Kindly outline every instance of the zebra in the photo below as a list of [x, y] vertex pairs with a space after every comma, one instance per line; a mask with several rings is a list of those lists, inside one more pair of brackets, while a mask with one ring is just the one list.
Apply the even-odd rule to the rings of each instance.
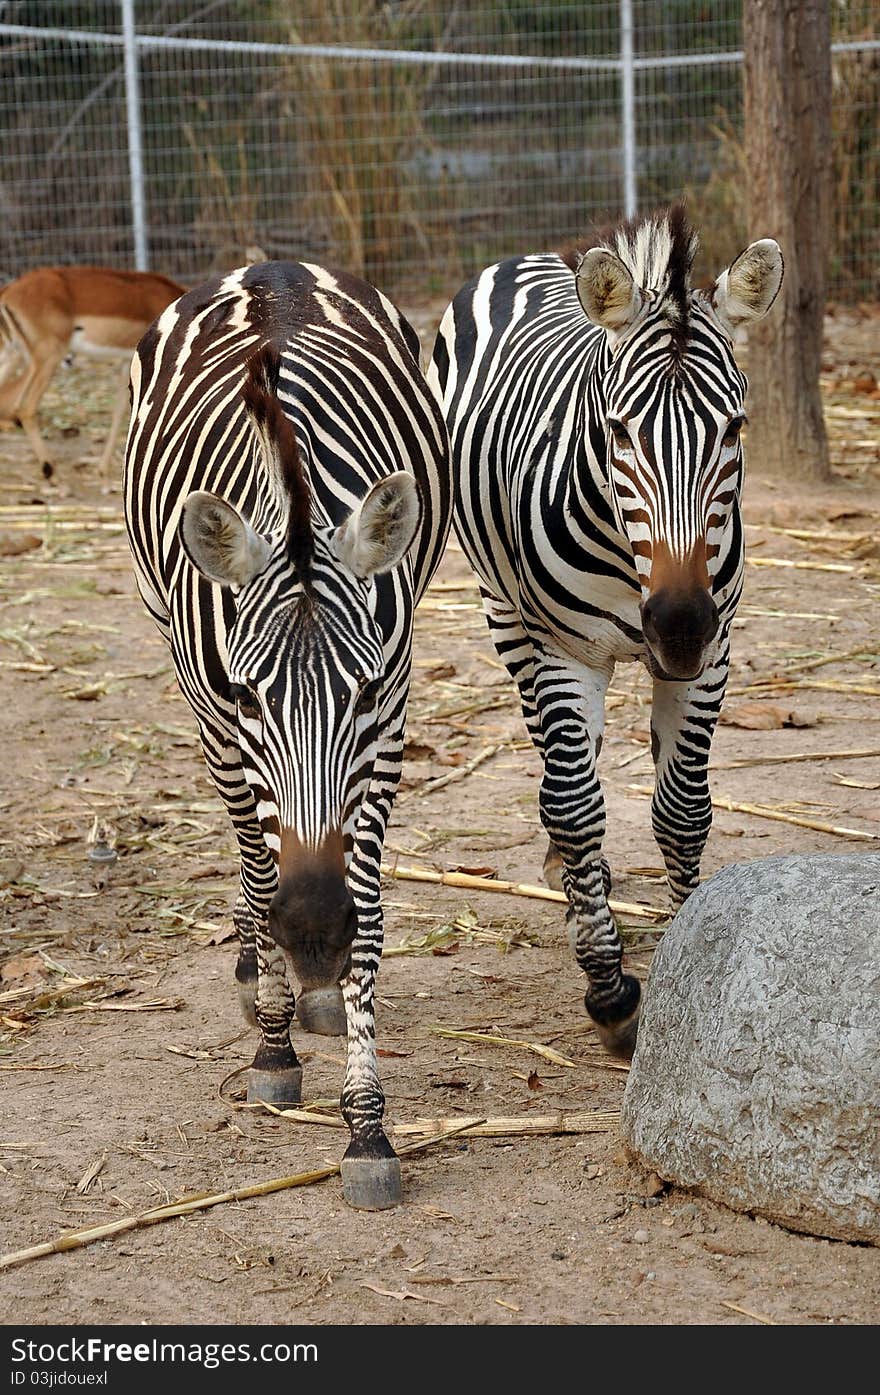
[[616, 663], [640, 660], [652, 674], [653, 831], [664, 858], [674, 909], [693, 891], [712, 817], [706, 765], [728, 673], [730, 627], [741, 595], [744, 560], [741, 515], [745, 379], [733, 356], [735, 329], [766, 314], [782, 284], [783, 264], [779, 245], [767, 238], [752, 243], [703, 291], [691, 287], [697, 240], [681, 203], [617, 226], [596, 244], [512, 258], [489, 267], [462, 287], [441, 320], [427, 376], [443, 406], [452, 441], [455, 533], [477, 575], [492, 638], [519, 690], [525, 721], [543, 764], [539, 814], [549, 840], [544, 876], [567, 893], [567, 923], [576, 958], [589, 983], [584, 1005], [608, 1051], [629, 1058], [635, 1046], [640, 1000], [639, 981], [623, 971], [621, 939], [608, 905], [610, 871], [602, 853], [606, 814], [596, 766], [603, 738], [605, 694]]
[[341, 1106], [352, 1135], [342, 1165], [343, 1195], [352, 1206], [381, 1210], [401, 1198], [400, 1164], [383, 1130], [384, 1099], [376, 1064], [374, 988], [383, 942], [379, 860], [400, 772], [411, 662], [413, 612], [439, 562], [450, 526], [452, 501], [448, 437], [442, 414], [421, 370], [417, 333], [385, 296], [354, 276], [305, 263], [266, 262], [216, 278], [182, 296], [156, 320], [139, 344], [132, 366], [132, 405], [124, 478], [125, 514], [137, 585], [147, 610], [170, 647], [179, 686], [194, 713], [207, 766], [231, 819], [240, 852], [240, 890], [232, 915], [240, 946], [235, 972], [245, 1016], [260, 1029], [259, 1045], [248, 1073], [247, 1100], [289, 1105], [301, 1099], [302, 1069], [288, 1033], [294, 1010], [305, 1029], [349, 1037]]

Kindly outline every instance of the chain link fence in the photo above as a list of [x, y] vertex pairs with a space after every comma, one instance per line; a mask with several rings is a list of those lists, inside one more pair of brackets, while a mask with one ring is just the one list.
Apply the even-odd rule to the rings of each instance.
[[[398, 295], [453, 293], [465, 277], [500, 255], [558, 246], [587, 227], [686, 193], [703, 241], [703, 272], [712, 273], [747, 242], [743, 196], [741, 0], [566, 0], [477, 3], [468, 0], [0, 0], [0, 280], [55, 262], [151, 267], [188, 282], [238, 265], [257, 247], [267, 256], [311, 259], [356, 270]], [[876, 297], [880, 258], [880, 55], [876, 0], [837, 0], [833, 7], [835, 222], [829, 261], [831, 295], [842, 300]]]

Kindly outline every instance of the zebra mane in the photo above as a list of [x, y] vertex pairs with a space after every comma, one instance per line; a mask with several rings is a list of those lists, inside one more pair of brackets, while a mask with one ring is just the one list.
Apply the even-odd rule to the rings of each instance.
[[281, 357], [276, 347], [268, 343], [251, 355], [246, 364], [247, 375], [242, 391], [243, 402], [258, 438], [263, 465], [277, 494], [288, 501], [287, 550], [291, 561], [302, 582], [307, 585], [314, 551], [314, 540], [311, 521], [311, 492], [293, 426], [280, 404], [277, 394]]
[[676, 348], [682, 349], [687, 339], [692, 268], [698, 247], [698, 238], [689, 221], [683, 203], [678, 202], [653, 212], [597, 231], [560, 251], [560, 256], [574, 271], [584, 251], [594, 247], [602, 247], [614, 253], [631, 273], [637, 286], [654, 294], [654, 299], [670, 323]]

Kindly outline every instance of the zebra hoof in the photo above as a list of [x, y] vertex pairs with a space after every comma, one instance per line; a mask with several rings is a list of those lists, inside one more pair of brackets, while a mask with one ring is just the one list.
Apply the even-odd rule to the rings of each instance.
[[352, 1208], [375, 1211], [388, 1209], [398, 1206], [402, 1200], [401, 1169], [399, 1159], [395, 1156], [377, 1158], [361, 1157], [343, 1158], [340, 1166], [344, 1199]]
[[302, 1067], [294, 1067], [273, 1071], [252, 1068], [247, 1071], [247, 1104], [266, 1103], [281, 1107], [300, 1103], [302, 1098]]
[[641, 986], [636, 978], [628, 974], [622, 974], [620, 991], [613, 1005], [592, 1000], [589, 992], [585, 997], [585, 1006], [603, 1045], [610, 1054], [628, 1060], [632, 1058], [636, 1046], [641, 1000]]
[[256, 990], [257, 984], [255, 979], [250, 980], [237, 980], [237, 987], [240, 1010], [246, 1022], [253, 1027], [258, 1026], [255, 1007]]
[[632, 1059], [636, 1045], [640, 1012], [638, 1008], [630, 1016], [614, 1024], [595, 1024], [598, 1035], [604, 1047], [611, 1055], [627, 1061]]
[[562, 879], [563, 860], [554, 843], [550, 841], [545, 855], [542, 874], [546, 885], [551, 889], [558, 891], [564, 891]]
[[305, 1031], [316, 1034], [331, 1036], [347, 1036], [347, 1023], [343, 995], [341, 990], [337, 985], [332, 987], [315, 989], [302, 993], [296, 1003], [296, 1017]]

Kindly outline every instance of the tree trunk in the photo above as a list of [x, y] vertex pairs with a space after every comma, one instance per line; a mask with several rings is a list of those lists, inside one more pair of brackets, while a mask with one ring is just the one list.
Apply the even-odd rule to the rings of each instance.
[[819, 386], [830, 220], [831, 172], [831, 77], [829, 0], [744, 0], [744, 83], [749, 239], [773, 237], [780, 243], [786, 267], [779, 300], [766, 319], [749, 328], [748, 366], [750, 405], [749, 457], [761, 470], [791, 477], [827, 479], [831, 473]]

